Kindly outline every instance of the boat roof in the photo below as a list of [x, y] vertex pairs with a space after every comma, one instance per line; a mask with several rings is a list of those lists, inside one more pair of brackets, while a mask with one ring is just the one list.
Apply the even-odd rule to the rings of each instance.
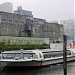
[[42, 52], [46, 52], [55, 51], [62, 51], [64, 50], [56, 49], [41, 49], [40, 51]]
[[9, 51], [5, 51], [1, 53], [23, 53], [21, 52], [26, 53], [33, 53], [33, 50], [13, 50]]
[[[55, 51], [64, 51], [61, 49], [62, 50], [58, 49], [39, 49], [29, 50], [25, 50], [22, 49], [18, 50], [7, 51], [1, 52], [4, 53], [23, 53], [21, 52], [26, 53], [36, 53], [34, 51], [46, 52]], [[72, 49], [67, 49], [70, 50]], [[75, 50], [74, 51], [75, 53]]]
[[41, 49], [29, 50], [25, 50], [21, 49], [23, 50], [17, 50], [5, 51], [1, 53], [22, 53], [20, 52], [27, 53], [34, 53], [34, 51], [39, 51], [43, 52], [56, 51], [61, 51], [57, 49]]

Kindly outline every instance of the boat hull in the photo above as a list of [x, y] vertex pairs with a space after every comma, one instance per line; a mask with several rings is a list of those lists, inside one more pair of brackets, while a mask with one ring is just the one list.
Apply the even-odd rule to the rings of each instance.
[[[51, 58], [53, 59], [48, 60], [50, 59], [42, 61], [42, 65], [52, 65], [59, 64], [63, 63], [63, 58], [59, 58], [55, 59]], [[67, 62], [75, 61], [75, 56], [70, 56], [72, 57], [67, 57]]]
[[18, 61], [14, 60], [15, 61], [11, 60], [13, 61], [9, 60], [10, 61], [6, 60], [7, 61], [3, 60], [0, 62], [0, 64], [1, 64], [6, 67], [8, 66], [9, 67], [19, 67], [26, 66], [24, 67], [29, 66], [40, 66], [42, 64], [40, 62], [34, 61], [26, 61], [18, 60], [20, 61], [16, 60]]
[[[50, 59], [36, 60], [27, 60], [29, 61], [23, 60], [16, 60], [8, 59], [10, 60], [6, 59], [2, 59], [0, 60], [0, 64], [1, 64], [5, 67], [44, 67], [55, 64], [63, 63], [63, 58], [59, 58], [55, 59], [51, 58]], [[67, 60], [67, 62], [72, 61], [74, 61], [75, 60], [75, 56], [71, 56], [73, 57], [68, 57]]]

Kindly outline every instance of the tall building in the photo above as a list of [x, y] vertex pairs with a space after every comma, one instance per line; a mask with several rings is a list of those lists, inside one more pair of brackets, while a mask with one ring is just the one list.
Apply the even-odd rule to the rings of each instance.
[[0, 4], [0, 11], [12, 13], [13, 9], [12, 3], [8, 2], [4, 2], [6, 3]]
[[68, 40], [70, 40], [70, 42], [73, 42], [73, 38], [75, 37], [75, 20], [71, 19], [67, 20], [64, 20], [59, 23], [63, 24], [64, 28], [64, 34], [68, 36]]

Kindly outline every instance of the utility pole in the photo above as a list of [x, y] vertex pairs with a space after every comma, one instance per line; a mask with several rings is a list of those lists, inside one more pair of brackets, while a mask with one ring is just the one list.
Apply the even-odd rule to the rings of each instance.
[[64, 75], [67, 75], [67, 49], [66, 51], [67, 43], [67, 36], [65, 35], [63, 35], [63, 65]]

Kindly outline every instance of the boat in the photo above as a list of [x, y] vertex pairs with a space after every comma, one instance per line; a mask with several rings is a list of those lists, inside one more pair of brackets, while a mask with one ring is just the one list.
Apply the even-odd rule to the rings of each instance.
[[[22, 50], [17, 50], [7, 51], [1, 52], [0, 59], [0, 65], [1, 63], [4, 67], [8, 68], [13, 67], [42, 67], [49, 66], [55, 64], [62, 63], [63, 61], [63, 50], [49, 49], [42, 49], [30, 50], [26, 50], [20, 49]], [[73, 49], [68, 49], [67, 52], [67, 61], [71, 61], [75, 60], [75, 50]]]

